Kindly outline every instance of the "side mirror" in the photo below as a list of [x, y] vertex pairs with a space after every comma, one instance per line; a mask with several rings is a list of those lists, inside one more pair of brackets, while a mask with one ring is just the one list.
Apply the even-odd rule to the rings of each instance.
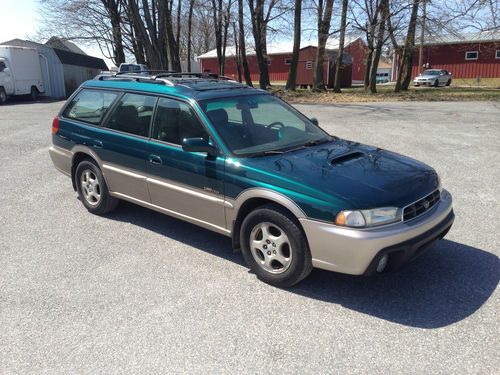
[[313, 117], [314, 118], [310, 118], [310, 120], [314, 125], [319, 126], [319, 120], [318, 122], [317, 118]]
[[214, 146], [210, 145], [206, 139], [202, 138], [185, 138], [182, 143], [182, 147], [184, 151], [189, 152], [206, 152], [208, 156], [214, 157], [218, 154], [217, 150]]
[[7, 67], [6, 67], [1, 71], [7, 74], [11, 73], [10, 72], [10, 69]]

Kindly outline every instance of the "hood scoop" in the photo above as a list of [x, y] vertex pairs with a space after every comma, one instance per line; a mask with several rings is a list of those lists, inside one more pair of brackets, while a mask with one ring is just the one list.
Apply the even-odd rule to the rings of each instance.
[[330, 162], [332, 165], [336, 165], [344, 163], [352, 160], [359, 159], [365, 157], [365, 154], [361, 152], [357, 151], [353, 152], [350, 152], [343, 154], [337, 156], [331, 159]]

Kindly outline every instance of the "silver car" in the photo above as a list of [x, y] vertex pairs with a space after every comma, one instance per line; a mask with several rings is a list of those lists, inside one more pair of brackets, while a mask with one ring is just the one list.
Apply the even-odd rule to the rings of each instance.
[[428, 69], [418, 75], [413, 81], [415, 86], [432, 86], [436, 87], [443, 86], [450, 86], [452, 79], [452, 74], [446, 70], [438, 69]]

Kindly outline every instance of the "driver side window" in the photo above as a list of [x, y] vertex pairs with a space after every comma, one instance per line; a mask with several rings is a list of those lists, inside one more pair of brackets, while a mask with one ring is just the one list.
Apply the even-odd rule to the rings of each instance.
[[158, 104], [154, 121], [152, 138], [158, 140], [178, 145], [182, 144], [183, 139], [188, 138], [203, 138], [208, 140], [208, 135], [191, 107], [186, 103], [171, 99], [165, 98], [160, 98]]

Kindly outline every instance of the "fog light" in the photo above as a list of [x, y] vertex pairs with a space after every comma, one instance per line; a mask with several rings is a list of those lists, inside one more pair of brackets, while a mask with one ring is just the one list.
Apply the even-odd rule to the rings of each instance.
[[387, 265], [388, 261], [388, 254], [385, 254], [379, 261], [376, 268], [376, 271], [379, 273], [383, 272]]

